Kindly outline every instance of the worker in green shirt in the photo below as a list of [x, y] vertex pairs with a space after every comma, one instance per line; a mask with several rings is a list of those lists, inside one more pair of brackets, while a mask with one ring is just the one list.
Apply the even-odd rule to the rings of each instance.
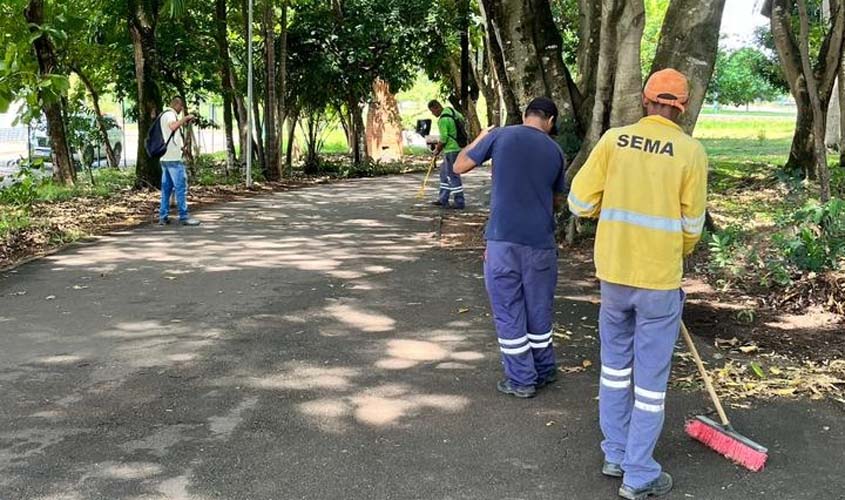
[[[465, 129], [465, 119], [460, 113], [450, 107], [444, 108], [438, 100], [431, 100], [428, 105], [429, 109], [438, 120], [438, 124], [440, 139], [434, 150], [435, 159], [443, 152], [444, 158], [440, 166], [440, 188], [438, 200], [432, 203], [444, 208], [465, 209], [464, 191], [460, 175], [455, 173], [453, 169], [456, 160], [461, 150], [467, 143], [467, 135]], [[449, 203], [450, 195], [454, 197], [454, 206]]]

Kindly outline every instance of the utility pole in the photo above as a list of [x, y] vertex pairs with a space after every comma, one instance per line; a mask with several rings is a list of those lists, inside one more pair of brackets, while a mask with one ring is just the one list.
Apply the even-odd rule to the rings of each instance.
[[461, 12], [460, 15], [460, 48], [461, 52], [460, 56], [461, 60], [460, 77], [460, 101], [463, 113], [467, 112], [469, 104], [469, 30], [470, 4], [469, 0], [461, 0], [460, 7]]
[[[121, 145], [124, 169], [128, 168], [127, 165], [127, 161], [128, 151], [126, 139], [126, 120], [125, 113], [126, 113], [124, 101], [122, 98], [120, 102], [121, 106], [121, 111], [122, 127], [121, 131], [122, 135], [122, 143]], [[143, 140], [142, 139], [139, 132], [139, 140]]]
[[248, 31], [247, 35], [248, 39], [248, 95], [247, 99], [248, 117], [247, 152], [246, 175], [246, 187], [252, 188], [252, 180], [251, 175], [253, 154], [252, 153], [252, 143], [254, 118], [253, 113], [253, 19], [253, 0], [249, 0], [248, 15]]

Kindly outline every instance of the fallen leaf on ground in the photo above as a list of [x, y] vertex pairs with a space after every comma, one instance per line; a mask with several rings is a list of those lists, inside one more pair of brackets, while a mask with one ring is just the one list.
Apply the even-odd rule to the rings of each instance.
[[562, 373], [570, 374], [575, 373], [584, 372], [586, 369], [582, 366], [574, 366], [570, 367], [558, 367], [560, 368], [558, 370]]
[[467, 308], [460, 308], [459, 310], [458, 308], [458, 313], [462, 314], [465, 313], [469, 312], [469, 309]]
[[750, 345], [746, 346], [743, 346], [739, 348], [740, 351], [747, 354], [750, 353], [754, 352], [758, 350], [758, 346], [754, 345]]
[[591, 360], [586, 359], [582, 361], [582, 365], [584, 368], [588, 368], [589, 367], [593, 364]]
[[722, 349], [727, 349], [738, 345], [739, 341], [735, 336], [729, 340], [718, 338], [715, 339], [715, 347]]

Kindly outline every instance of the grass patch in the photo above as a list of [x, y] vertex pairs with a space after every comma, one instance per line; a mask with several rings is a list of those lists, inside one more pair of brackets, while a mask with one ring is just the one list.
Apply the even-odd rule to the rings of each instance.
[[35, 202], [59, 202], [81, 197], [87, 197], [108, 198], [117, 191], [131, 188], [135, 180], [135, 174], [134, 169], [119, 170], [111, 169], [99, 169], [94, 171], [94, 184], [92, 185], [86, 172], [78, 172], [76, 185], [66, 186], [49, 182], [38, 186]]
[[0, 239], [4, 238], [11, 233], [27, 229], [32, 226], [32, 221], [27, 211], [17, 208], [4, 205], [0, 205]]

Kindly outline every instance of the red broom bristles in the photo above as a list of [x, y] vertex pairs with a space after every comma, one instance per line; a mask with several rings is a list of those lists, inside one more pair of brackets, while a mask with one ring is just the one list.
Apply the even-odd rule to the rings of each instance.
[[756, 472], [762, 470], [767, 459], [767, 453], [756, 450], [746, 444], [723, 432], [698, 420], [687, 421], [685, 428], [688, 435], [736, 463]]

